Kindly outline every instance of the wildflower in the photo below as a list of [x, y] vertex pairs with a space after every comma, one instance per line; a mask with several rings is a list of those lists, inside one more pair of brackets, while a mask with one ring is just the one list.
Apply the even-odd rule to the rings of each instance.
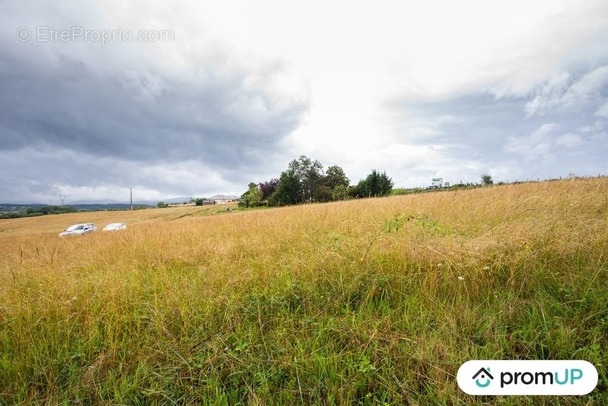
[[462, 276], [458, 276], [458, 280], [461, 281], [463, 281], [465, 278]]
[[482, 269], [485, 271], [489, 271], [490, 269], [490, 267], [488, 266], [484, 266]]

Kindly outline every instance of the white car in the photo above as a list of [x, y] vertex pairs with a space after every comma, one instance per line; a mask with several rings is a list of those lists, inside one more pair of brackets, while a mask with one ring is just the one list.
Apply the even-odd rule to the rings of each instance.
[[96, 232], [98, 227], [92, 223], [83, 223], [81, 224], [76, 224], [72, 225], [58, 235], [62, 237], [74, 235], [81, 235], [89, 233]]
[[122, 223], [111, 223], [109, 224], [103, 228], [103, 231], [110, 231], [123, 230], [127, 228], [126, 224]]

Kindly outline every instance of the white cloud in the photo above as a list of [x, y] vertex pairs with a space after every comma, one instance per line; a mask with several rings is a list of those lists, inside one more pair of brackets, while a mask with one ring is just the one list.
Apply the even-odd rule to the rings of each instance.
[[[0, 199], [11, 194], [52, 196], [58, 188], [72, 188], [70, 193], [92, 195], [135, 184], [149, 195], [200, 193], [200, 174], [206, 174], [203, 192], [238, 193], [250, 180], [261, 181], [280, 174], [287, 162], [302, 154], [343, 167], [354, 182], [374, 168], [387, 171], [400, 186], [425, 186], [436, 173], [452, 181], [478, 181], [481, 172], [522, 178], [537, 157], [573, 150], [590, 158], [572, 161], [573, 171], [585, 161], [594, 168], [603, 168], [601, 154], [607, 150], [601, 119], [608, 117], [605, 89], [608, 79], [608, 51], [601, 39], [608, 31], [608, 2], [601, 0], [558, 0], [491, 2], [481, 0], [365, 3], [344, 1], [292, 3], [276, 0], [221, 2], [147, 1], [88, 3], [68, 0], [60, 3], [4, 2], [0, 8], [0, 44], [5, 51], [0, 63], [0, 79], [5, 96], [0, 98], [0, 154], [20, 158], [0, 165], [30, 188], [17, 187], [18, 182], [0, 184]], [[171, 42], [61, 43], [21, 43], [14, 38], [18, 26], [44, 26], [66, 29], [77, 24], [85, 29], [172, 30], [176, 35]], [[19, 162], [36, 162], [37, 171], [48, 173], [48, 187], [30, 180], [38, 175]], [[124, 175], [137, 164], [141, 178]], [[46, 146], [44, 155], [31, 151]], [[547, 175], [561, 170], [556, 163]]]
[[605, 102], [605, 103], [598, 107], [594, 114], [596, 116], [604, 118], [608, 118], [608, 102]]
[[570, 73], [560, 71], [552, 75], [542, 88], [538, 92], [534, 99], [527, 103], [525, 107], [526, 116], [529, 117], [540, 111], [543, 111], [560, 104], [560, 100], [566, 91], [568, 87], [570, 79]]
[[[534, 99], [526, 104], [525, 109], [527, 117], [537, 114], [546, 114], [554, 110], [579, 110], [589, 105], [597, 105], [603, 101], [602, 91], [608, 84], [608, 65], [596, 68], [575, 81], [570, 82], [570, 75], [564, 72], [560, 72], [552, 76], [540, 90]], [[596, 112], [601, 111], [601, 106]]]
[[591, 124], [589, 125], [585, 125], [579, 128], [580, 132], [585, 133], [593, 133], [601, 131], [604, 129], [604, 121], [600, 119], [596, 120]]
[[569, 133], [558, 136], [556, 139], [556, 145], [561, 146], [567, 148], [577, 148], [583, 143], [583, 139], [579, 135], [572, 133]]
[[505, 153], [515, 154], [522, 157], [525, 161], [516, 164], [521, 167], [525, 166], [527, 162], [536, 164], [546, 172], [551, 172], [554, 176], [564, 176], [568, 173], [572, 172], [580, 174], [596, 175], [607, 169], [604, 156], [606, 152], [608, 138], [602, 128], [602, 124], [597, 122], [591, 126], [581, 126], [574, 132], [559, 133], [560, 125], [553, 123], [545, 123], [528, 136], [510, 136], [504, 148]]
[[541, 126], [528, 137], [510, 136], [504, 148], [505, 152], [518, 154], [524, 156], [526, 159], [531, 160], [537, 159], [550, 153], [552, 149], [552, 134], [559, 126], [554, 123], [546, 123]]

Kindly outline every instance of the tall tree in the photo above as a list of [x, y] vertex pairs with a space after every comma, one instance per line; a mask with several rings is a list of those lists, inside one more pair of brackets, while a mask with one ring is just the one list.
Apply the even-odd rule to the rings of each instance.
[[288, 171], [292, 171], [300, 183], [300, 193], [301, 191], [300, 201], [305, 202], [311, 202], [317, 200], [318, 190], [319, 187], [323, 178], [323, 165], [317, 160], [313, 161], [304, 154], [297, 159], [290, 162], [288, 166]]
[[282, 172], [280, 178], [261, 183], [254, 188], [250, 183], [248, 191], [242, 196], [242, 205], [249, 205], [259, 200], [273, 206], [289, 205], [307, 202], [324, 202], [334, 200], [342, 200], [355, 197], [382, 196], [389, 194], [393, 185], [392, 181], [385, 173], [380, 173], [375, 170], [356, 186], [351, 186], [350, 181], [341, 167], [337, 165], [330, 166], [325, 173], [320, 161], [302, 155], [289, 163], [286, 170]]
[[343, 169], [340, 166], [334, 165], [328, 167], [325, 173], [325, 177], [324, 184], [332, 190], [341, 185], [348, 189], [350, 182]]
[[491, 176], [492, 175], [486, 174], [481, 175], [482, 185], [487, 186], [491, 185], [493, 184], [493, 180]]
[[273, 206], [280, 206], [301, 203], [301, 184], [298, 176], [294, 169], [288, 169], [288, 170], [281, 173], [276, 189], [273, 194], [269, 198], [269, 204]]
[[349, 192], [347, 187], [343, 185], [339, 185], [332, 189], [332, 200], [336, 201], [337, 200], [345, 200], [349, 198]]
[[271, 180], [260, 183], [259, 186], [261, 190], [262, 194], [262, 200], [268, 200], [268, 199], [276, 189], [278, 185], [279, 180], [277, 179], [271, 179]]
[[241, 201], [239, 202], [239, 206], [250, 207], [255, 207], [261, 205], [262, 199], [262, 192], [256, 183], [250, 182], [248, 186], [248, 190], [241, 196]]
[[378, 196], [388, 196], [391, 192], [393, 188], [394, 184], [391, 178], [386, 175], [386, 172], [384, 172], [380, 175], [379, 180], [379, 192]]
[[386, 175], [386, 172], [380, 173], [374, 169], [365, 179], [360, 181], [357, 186], [357, 195], [360, 197], [375, 197], [388, 195], [392, 189], [393, 185], [392, 179]]

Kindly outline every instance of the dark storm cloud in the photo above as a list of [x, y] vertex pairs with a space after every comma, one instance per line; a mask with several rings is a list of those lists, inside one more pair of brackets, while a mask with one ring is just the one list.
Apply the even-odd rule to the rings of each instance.
[[[117, 41], [104, 44], [93, 41], [40, 41], [35, 38], [37, 29], [47, 27], [68, 30], [73, 26], [114, 29], [122, 24], [111, 20], [117, 15], [123, 15], [123, 29], [135, 32], [150, 23], [144, 11], [125, 9], [110, 13], [99, 4], [51, 2], [38, 4], [9, 2], [0, 4], [0, 171], [0, 201], [53, 201], [60, 194], [73, 198], [106, 199], [131, 187], [149, 196], [194, 195], [239, 192], [244, 172], [252, 174], [266, 156], [276, 155], [281, 140], [298, 127], [309, 108], [308, 90], [281, 60], [256, 56], [212, 38], [198, 36], [206, 27], [175, 24], [170, 27], [176, 37], [168, 43], [144, 43], [133, 41]], [[35, 37], [21, 42], [16, 33], [25, 26]], [[295, 86], [283, 87], [284, 78], [293, 79]]]
[[[261, 88], [246, 89], [247, 72], [236, 74], [214, 73], [214, 66], [208, 66], [208, 73], [203, 77], [182, 79], [179, 72], [155, 72], [153, 67], [133, 67], [100, 72], [91, 66], [91, 62], [64, 55], [60, 55], [43, 69], [39, 68], [40, 60], [26, 59], [13, 55], [4, 61], [0, 77], [0, 88], [4, 89], [0, 97], [0, 119], [2, 134], [2, 150], [13, 150], [40, 145], [53, 145], [97, 156], [107, 156], [145, 161], [177, 161], [187, 159], [200, 159], [218, 165], [232, 166], [239, 164], [248, 148], [272, 148], [274, 144], [297, 126], [307, 107], [305, 102], [282, 103], [273, 101], [273, 95]], [[270, 70], [260, 74], [270, 79], [279, 72]]]
[[[296, 10], [283, 4], [135, 1], [84, 2], [76, 0], [29, 2], [0, 1], [0, 174], [0, 201], [56, 199], [57, 194], [103, 200], [132, 187], [149, 196], [242, 193], [250, 181], [262, 181], [278, 175], [289, 161], [303, 153], [327, 163], [342, 164], [351, 176], [365, 176], [370, 168], [386, 169], [402, 186], [421, 186], [437, 175], [465, 181], [478, 181], [480, 173], [488, 171], [498, 179], [526, 178], [544, 168], [539, 177], [571, 172], [606, 172], [606, 136], [608, 115], [606, 54], [606, 14], [601, 1], [582, 8], [576, 2], [555, 5], [544, 2], [533, 10], [524, 1], [497, 7], [441, 4], [451, 11], [438, 16], [435, 5], [395, 2], [382, 9], [383, 19], [370, 19], [368, 8], [349, 7], [352, 17], [336, 31], [335, 23], [343, 16], [344, 8], [315, 4]], [[106, 43], [70, 39], [66, 41], [18, 40], [19, 27], [35, 31], [40, 28], [132, 31], [167, 29], [175, 35], [169, 42], [113, 41]], [[392, 96], [401, 98], [388, 106], [382, 102]]]

